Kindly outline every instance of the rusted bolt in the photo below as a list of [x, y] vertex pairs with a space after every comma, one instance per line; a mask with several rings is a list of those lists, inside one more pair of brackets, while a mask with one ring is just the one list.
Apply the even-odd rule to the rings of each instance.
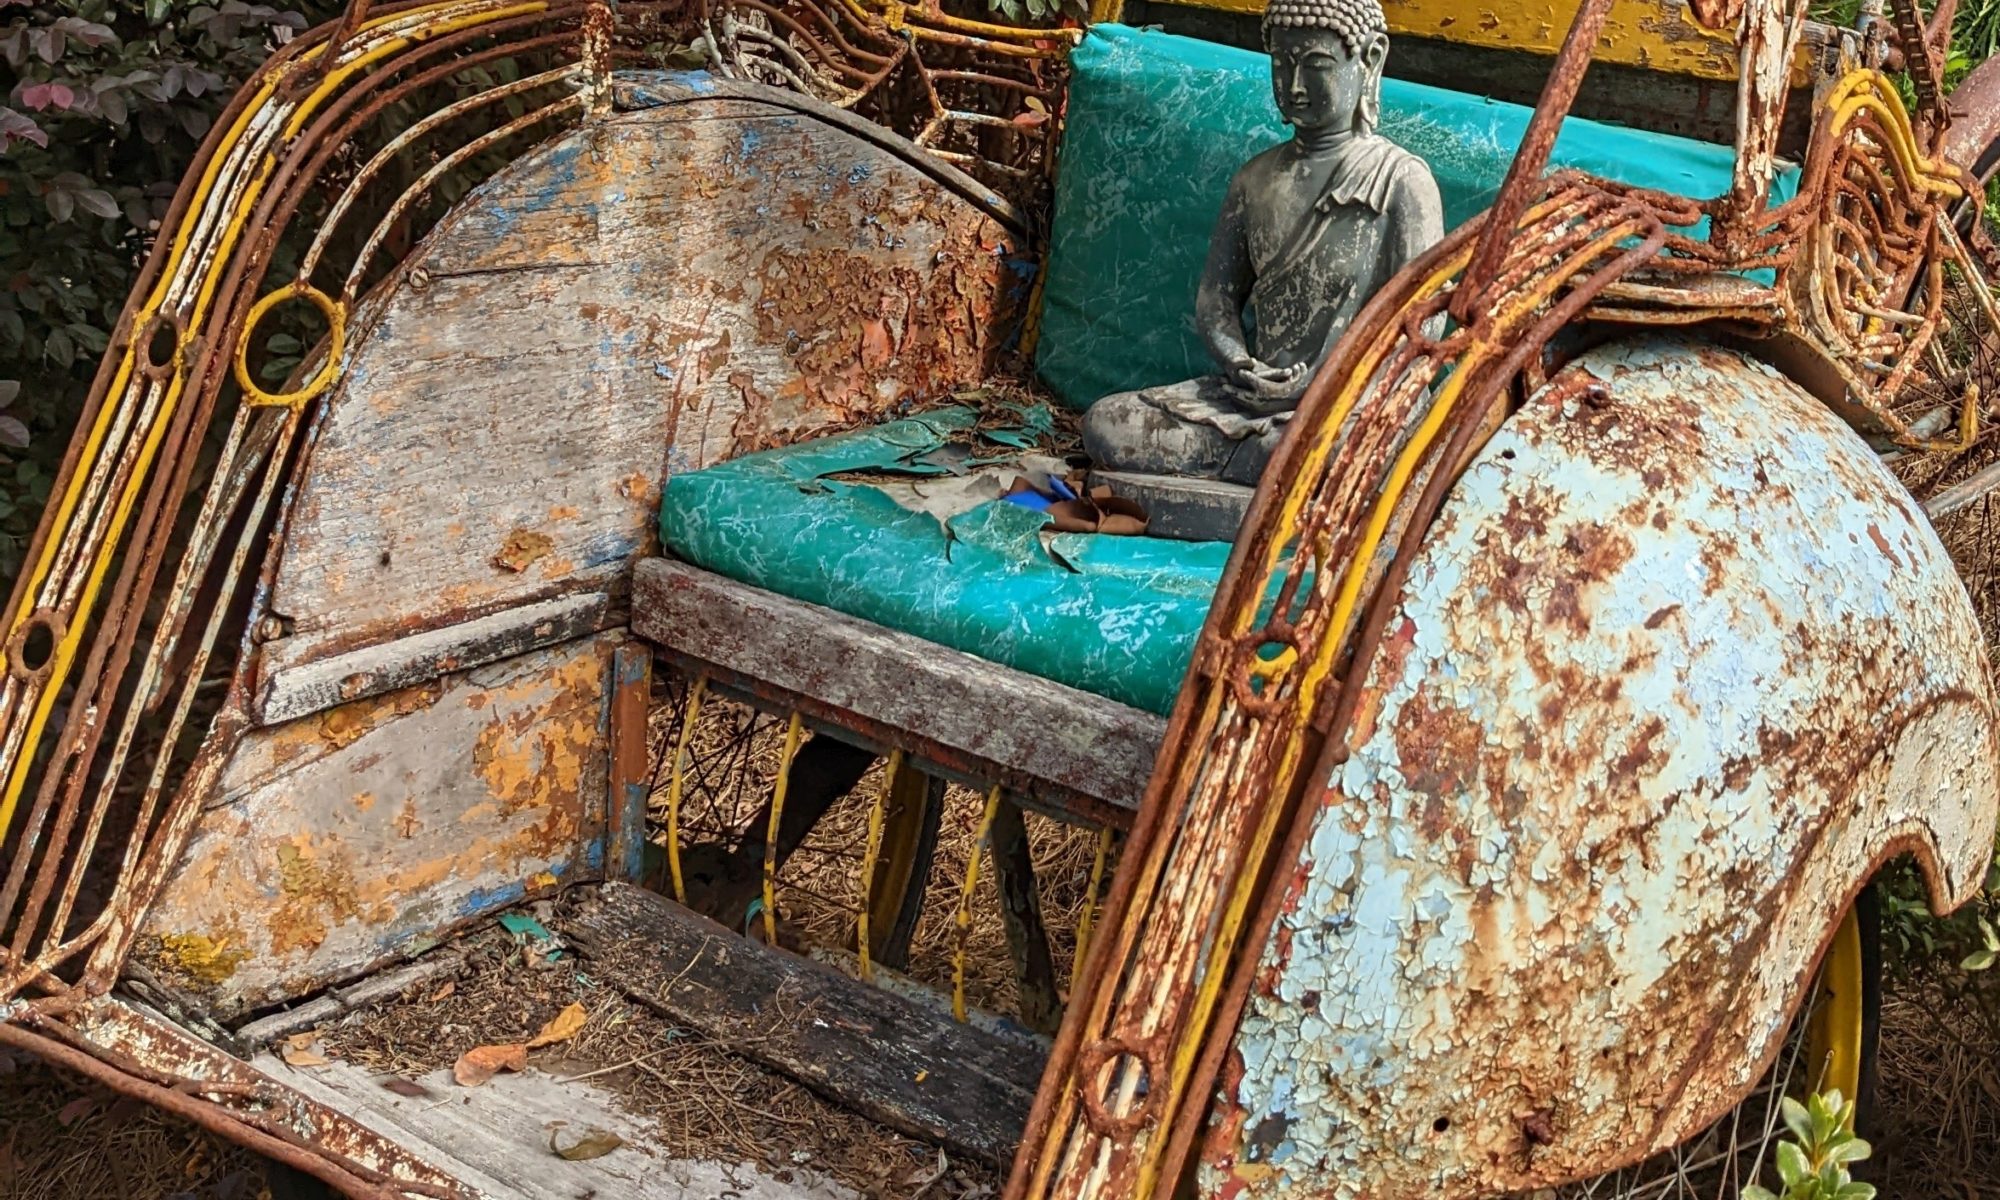
[[267, 615], [259, 620], [255, 631], [256, 640], [261, 643], [277, 640], [285, 635], [285, 628], [284, 623], [279, 617]]
[[427, 271], [420, 266], [412, 269], [407, 277], [407, 285], [412, 291], [420, 293], [428, 289], [432, 281]]
[[1612, 399], [1609, 390], [1601, 384], [1593, 383], [1586, 386], [1582, 391], [1580, 397], [1581, 403], [1593, 409], [1601, 409], [1607, 407]]

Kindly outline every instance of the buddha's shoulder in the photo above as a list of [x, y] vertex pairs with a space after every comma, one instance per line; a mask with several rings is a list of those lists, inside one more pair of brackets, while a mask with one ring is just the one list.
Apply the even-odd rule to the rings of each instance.
[[1378, 133], [1366, 139], [1374, 144], [1371, 148], [1378, 157], [1374, 173], [1385, 179], [1391, 200], [1435, 200], [1439, 193], [1435, 179], [1427, 163], [1422, 157]]
[[1383, 135], [1374, 133], [1357, 140], [1354, 152], [1357, 156], [1370, 159], [1375, 170], [1402, 178], [1431, 180], [1431, 173], [1425, 159]]

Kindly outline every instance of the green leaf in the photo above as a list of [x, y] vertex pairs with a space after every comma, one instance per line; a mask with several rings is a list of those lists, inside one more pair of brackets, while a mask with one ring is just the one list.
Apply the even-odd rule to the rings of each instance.
[[1767, 1189], [1759, 1185], [1752, 1184], [1743, 1188], [1740, 1193], [1740, 1200], [1780, 1200], [1780, 1198]]
[[1842, 1164], [1861, 1161], [1870, 1157], [1872, 1150], [1870, 1143], [1858, 1137], [1848, 1136], [1827, 1148], [1826, 1156], [1831, 1162]]
[[1788, 1189], [1796, 1188], [1811, 1177], [1811, 1168], [1803, 1149], [1796, 1143], [1785, 1141], [1777, 1146], [1775, 1160], [1780, 1177]]
[[1961, 969], [1970, 972], [1984, 971], [1994, 966], [1996, 962], [2000, 962], [2000, 953], [1993, 950], [1979, 950], [1965, 957], [1960, 964]]
[[1786, 1126], [1800, 1142], [1811, 1141], [1812, 1127], [1811, 1118], [1806, 1106], [1791, 1096], [1787, 1096], [1782, 1099], [1781, 1106], [1782, 1117]]
[[104, 219], [116, 218], [119, 214], [119, 207], [109, 193], [97, 188], [81, 188], [74, 193], [76, 204], [87, 212]]

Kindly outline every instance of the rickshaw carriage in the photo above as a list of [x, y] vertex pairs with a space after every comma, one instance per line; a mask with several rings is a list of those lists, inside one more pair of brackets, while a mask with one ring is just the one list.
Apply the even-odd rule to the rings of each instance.
[[[711, 1163], [659, 1168], [638, 1125], [589, 1082], [505, 1077], [451, 1105], [384, 1091], [362, 1071], [288, 1066], [281, 1040], [449, 971], [466, 940], [534, 901], [600, 981], [887, 1127], [1004, 1169], [1008, 1196], [1661, 1194], [1717, 1129], [1788, 1089], [1866, 1091], [1873, 1032], [1868, 880], [1909, 855], [1946, 911], [1979, 889], [1995, 839], [1995, 703], [1977, 615], [1930, 522], [1975, 504], [2000, 474], [1958, 471], [1920, 500], [1884, 463], [1965, 453], [1984, 437], [1980, 373], [2000, 339], [1981, 189], [2000, 169], [2000, 77], [1981, 71], [1947, 96], [1938, 64], [1951, 11], [1876, 10], [1854, 31], [1807, 24], [1801, 4], [1585, 2], [1570, 24], [1394, 0], [1379, 129], [1430, 168], [1451, 233], [1375, 293], [1316, 374], [1258, 486], [1102, 471], [1072, 477], [1069, 410], [1206, 369], [1189, 306], [1230, 172], [1283, 135], [1251, 17], [1160, 4], [1096, 11], [1088, 29], [1020, 29], [893, 3], [357, 3], [338, 22], [287, 43], [218, 122], [134, 291], [8, 611], [0, 768], [0, 1040], [187, 1116], [353, 1195], [650, 1195], [741, 1186]], [[967, 1003], [962, 931], [949, 995], [904, 980], [952, 784], [974, 790], [978, 828], [951, 919], [964, 931], [983, 870], [996, 880], [1019, 1003], [1004, 1019]], [[852, 793], [857, 917], [836, 946], [801, 947], [782, 910], [787, 863]], [[774, 779], [719, 841], [692, 834], [723, 707], [776, 729]], [[1100, 831], [1080, 927], [1051, 938], [1028, 844], [1031, 818]], [[589, 1119], [625, 1130], [628, 1149], [584, 1162], [527, 1150], [520, 1130]], [[269, 330], [313, 311], [327, 336], [281, 383], [260, 373]], [[1015, 476], [1077, 483], [1070, 526], [1021, 497]], [[458, 71], [505, 61], [506, 83], [445, 95]], [[404, 99], [430, 113], [390, 135], [375, 124]], [[448, 206], [433, 191], [476, 168], [487, 178]], [[756, 1174], [760, 1195], [815, 1190]], [[1912, 110], [1882, 68], [1909, 72]]]

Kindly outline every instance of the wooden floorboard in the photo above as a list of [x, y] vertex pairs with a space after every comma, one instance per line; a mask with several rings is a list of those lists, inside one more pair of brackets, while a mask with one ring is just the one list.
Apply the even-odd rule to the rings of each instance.
[[824, 1096], [893, 1129], [999, 1166], [1011, 1160], [1041, 1073], [1042, 1057], [1032, 1050], [836, 972], [824, 965], [747, 940], [653, 893], [623, 884], [608, 884], [563, 931], [571, 943], [591, 958], [595, 977], [615, 982], [635, 1001], [727, 1045], [734, 1052], [793, 1077]]
[[[445, 1068], [404, 1082], [403, 1092], [384, 1088], [385, 1077], [350, 1062], [296, 1069], [266, 1052], [251, 1064], [271, 1077], [336, 1110], [440, 1168], [484, 1200], [695, 1200], [733, 1195], [745, 1200], [856, 1200], [855, 1193], [828, 1180], [809, 1179], [801, 1169], [783, 1183], [752, 1164], [672, 1157], [654, 1142], [650, 1120], [630, 1115], [604, 1089], [534, 1071], [499, 1075], [479, 1088], [460, 1087]], [[617, 1134], [624, 1143], [601, 1158], [567, 1161], [550, 1150], [551, 1137], [560, 1129], [572, 1133], [601, 1129]]]

